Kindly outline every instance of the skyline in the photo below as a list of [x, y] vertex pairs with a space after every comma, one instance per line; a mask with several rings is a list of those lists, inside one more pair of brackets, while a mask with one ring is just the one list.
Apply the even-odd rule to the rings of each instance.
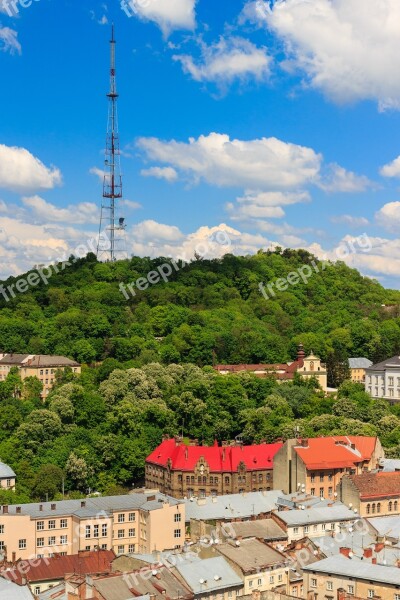
[[6, 92], [1, 95], [0, 180], [0, 250], [3, 261], [0, 277], [19, 274], [38, 263], [56, 259], [93, 238], [99, 226], [104, 145], [106, 135], [109, 43], [112, 20], [116, 26], [120, 132], [129, 252], [143, 256], [193, 255], [193, 249], [221, 229], [231, 238], [233, 253], [245, 254], [276, 245], [308, 249], [319, 257], [337, 258], [337, 248], [364, 233], [371, 242], [369, 251], [351, 253], [343, 260], [389, 287], [399, 287], [400, 259], [395, 257], [400, 245], [396, 232], [400, 221], [400, 81], [394, 78], [400, 67], [396, 44], [400, 36], [400, 8], [394, 0], [381, 0], [360, 8], [358, 0], [282, 0], [273, 3], [238, 0], [220, 0], [217, 7], [208, 0], [144, 0], [131, 4], [115, 2], [105, 4], [86, 0], [77, 7], [67, 0], [35, 0], [25, 8], [19, 0], [17, 17], [9, 16], [10, 3], [0, 0], [0, 55]]

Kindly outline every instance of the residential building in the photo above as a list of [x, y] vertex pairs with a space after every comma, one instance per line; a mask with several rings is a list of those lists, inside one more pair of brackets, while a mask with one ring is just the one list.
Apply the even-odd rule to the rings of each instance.
[[286, 531], [272, 518], [258, 520], [242, 521], [237, 522], [235, 521], [222, 525], [222, 530], [225, 534], [224, 537], [231, 537], [240, 540], [248, 538], [256, 538], [276, 547], [286, 543], [288, 538]]
[[382, 459], [379, 463], [379, 470], [385, 472], [391, 472], [400, 471], [400, 459]]
[[21, 586], [27, 583], [34, 594], [37, 595], [64, 582], [65, 576], [72, 573], [79, 574], [106, 574], [111, 572], [111, 566], [112, 562], [115, 558], [115, 553], [110, 550], [100, 550], [91, 552], [83, 551], [75, 555], [65, 556], [57, 555], [51, 558], [47, 558], [42, 560], [26, 561], [19, 561], [15, 564], [0, 571], [2, 577]]
[[400, 519], [398, 515], [386, 516], [371, 516], [367, 518], [367, 520], [372, 532], [375, 533], [379, 541], [383, 541], [400, 547]]
[[400, 356], [395, 356], [386, 360], [373, 365], [366, 369], [365, 386], [365, 391], [369, 393], [373, 398], [381, 398], [389, 400], [393, 404], [400, 401]]
[[62, 356], [40, 355], [18, 354], [0, 354], [0, 381], [5, 380], [11, 369], [17, 366], [22, 380], [28, 377], [37, 377], [41, 382], [43, 386], [42, 397], [46, 398], [55, 380], [55, 375], [57, 371], [62, 371], [69, 366], [75, 374], [81, 373], [81, 365], [77, 362]]
[[183, 581], [193, 594], [194, 598], [200, 600], [204, 599], [233, 600], [238, 596], [242, 595], [244, 586], [243, 580], [230, 565], [228, 561], [222, 556], [216, 556], [211, 558], [183, 561], [178, 561], [173, 573]]
[[0, 577], [0, 600], [33, 600], [34, 597], [30, 589], [27, 585], [21, 586]]
[[365, 384], [365, 371], [372, 366], [373, 363], [369, 359], [361, 357], [356, 358], [350, 358], [348, 359], [350, 374], [351, 381], [356, 383]]
[[16, 479], [16, 475], [13, 470], [9, 466], [4, 463], [0, 462], [0, 489], [11, 490], [15, 491]]
[[293, 380], [296, 373], [307, 379], [314, 376], [323, 390], [328, 392], [327, 383], [327, 372], [326, 365], [321, 362], [320, 358], [316, 356], [312, 353], [307, 357], [301, 343], [298, 349], [296, 360], [288, 363], [268, 364], [256, 364], [250, 365], [246, 364], [230, 365], [217, 365], [213, 368], [223, 375], [235, 373], [248, 372], [252, 373], [259, 377], [273, 377], [279, 382], [289, 381]]
[[111, 550], [118, 554], [170, 549], [182, 546], [185, 540], [185, 505], [182, 501], [157, 493], [137, 493], [129, 495], [91, 498], [87, 499], [5, 506], [0, 511], [0, 548], [8, 561], [14, 562], [18, 559], [24, 559], [34, 556], [38, 558], [50, 557], [56, 554], [73, 555], [83, 550], [89, 551], [98, 549]]
[[376, 469], [384, 454], [379, 438], [375, 437], [351, 436], [332, 436], [316, 438], [287, 440], [274, 456], [274, 486], [282, 490], [286, 493], [292, 493], [296, 491], [303, 491], [309, 494], [331, 499], [336, 498], [336, 488], [344, 474], [357, 474]]
[[275, 455], [282, 446], [281, 442], [270, 444], [262, 444], [247, 446], [240, 444], [231, 445], [226, 442], [220, 446], [216, 443], [212, 446], [201, 446], [194, 442], [190, 445], [184, 444], [179, 437], [174, 439], [166, 439], [147, 457], [145, 471], [146, 487], [159, 489], [163, 493], [179, 498], [196, 496], [201, 497], [246, 492], [267, 491], [273, 489], [273, 461]]
[[331, 506], [326, 506], [322, 508], [310, 508], [281, 511], [273, 513], [272, 517], [277, 523], [287, 534], [289, 542], [301, 539], [305, 537], [311, 538], [329, 534], [332, 535], [338, 533], [352, 525], [359, 517], [355, 512], [341, 503], [336, 503]]
[[216, 545], [215, 549], [220, 555], [224, 556], [242, 578], [244, 585], [244, 595], [250, 594], [256, 588], [259, 592], [272, 590], [283, 591], [287, 589], [288, 571], [287, 566], [289, 562], [287, 558], [279, 551], [255, 538], [250, 539], [234, 540], [221, 544]]
[[326, 558], [320, 561], [303, 567], [304, 579], [304, 596], [310, 599], [323, 598], [336, 598], [340, 599], [355, 598], [389, 600], [400, 600], [400, 568], [372, 564], [359, 560], [355, 561], [340, 555]]
[[383, 516], [387, 515], [400, 514], [400, 472], [384, 472], [364, 473], [357, 475], [345, 475], [342, 479], [338, 487], [338, 495], [340, 500], [356, 509], [361, 516], [379, 515]]

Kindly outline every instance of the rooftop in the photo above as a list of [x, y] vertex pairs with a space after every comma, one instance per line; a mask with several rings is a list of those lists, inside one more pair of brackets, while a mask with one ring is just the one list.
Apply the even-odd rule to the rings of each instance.
[[287, 562], [286, 557], [271, 546], [254, 538], [232, 541], [215, 546], [215, 549], [221, 554], [234, 563], [245, 573], [259, 572], [259, 569], [265, 569], [274, 565]]
[[264, 541], [285, 540], [288, 538], [287, 533], [271, 518], [267, 519], [264, 519], [252, 521], [236, 522], [226, 523], [225, 527], [223, 527], [227, 534], [237, 538], [249, 538], [253, 537], [266, 540]]
[[4, 354], [0, 359], [0, 365], [9, 365], [25, 367], [57, 367], [66, 366], [77, 367], [81, 365], [79, 363], [63, 356], [53, 355], [40, 355], [18, 354]]
[[350, 468], [361, 462], [371, 460], [375, 448], [377, 437], [353, 436], [332, 436], [328, 437], [311, 438], [302, 441], [300, 440], [298, 445], [294, 447], [295, 451], [305, 464], [308, 469], [317, 469]]
[[166, 439], [147, 457], [146, 462], [165, 467], [170, 460], [172, 469], [192, 472], [203, 456], [212, 473], [233, 472], [238, 470], [239, 465], [243, 462], [249, 470], [264, 470], [273, 468], [273, 459], [277, 451], [284, 445], [280, 442], [272, 444], [262, 444], [246, 446], [241, 445], [220, 447], [216, 444], [212, 446], [186, 445], [174, 439]]
[[384, 361], [371, 365], [368, 370], [372, 372], [379, 371], [385, 371], [386, 369], [395, 368], [398, 370], [400, 367], [400, 356], [394, 356]]
[[376, 473], [370, 472], [357, 475], [350, 475], [349, 478], [354, 485], [358, 490], [362, 499], [375, 498], [389, 498], [393, 496], [397, 497], [400, 496], [400, 472], [397, 471], [393, 472], [380, 472]]
[[392, 516], [376, 517], [367, 519], [370, 524], [374, 529], [380, 537], [388, 537], [388, 538], [400, 540], [400, 519], [398, 515], [394, 515]]
[[17, 476], [16, 475], [12, 469], [7, 464], [0, 462], [0, 479], [10, 478], [14, 478]]
[[[34, 518], [42, 517], [75, 515], [81, 518], [97, 517], [97, 515], [106, 513], [108, 517], [114, 512], [119, 511], [144, 509], [148, 511], [155, 510], [162, 508], [164, 502], [168, 502], [171, 505], [180, 505], [184, 502], [160, 493], [134, 493], [128, 495], [88, 498], [81, 500], [70, 500], [16, 505], [11, 505], [7, 507], [3, 507], [3, 516], [19, 514], [28, 515]], [[21, 509], [17, 514], [17, 508]]]
[[350, 369], [365, 369], [370, 367], [373, 363], [369, 359], [361, 357], [357, 357], [359, 358], [349, 358], [348, 360]]
[[359, 518], [353, 511], [340, 502], [336, 502], [333, 506], [329, 507], [327, 506], [320, 508], [310, 508], [303, 510], [295, 509], [297, 510], [281, 511], [275, 515], [289, 527], [296, 526], [302, 526], [311, 524], [335, 522], [342, 521], [352, 521]]
[[22, 587], [18, 585], [0, 577], [0, 600], [33, 600], [34, 597], [31, 592], [28, 586], [24, 586]]
[[310, 565], [302, 567], [304, 571], [331, 574], [346, 577], [350, 579], [357, 579], [366, 580], [370, 582], [388, 584], [400, 586], [400, 569], [396, 567], [391, 567], [379, 565], [375, 565], [367, 562], [357, 561], [356, 566], [353, 559], [346, 558], [341, 555], [337, 556], [332, 556]]
[[269, 513], [277, 507], [276, 502], [284, 493], [280, 490], [272, 490], [263, 492], [253, 492], [238, 494], [229, 494], [217, 497], [208, 497], [197, 500], [184, 500], [185, 506], [186, 522], [190, 521], [190, 519], [203, 520], [224, 520], [229, 521], [240, 518], [245, 519], [256, 515]]
[[178, 562], [176, 569], [181, 576], [185, 581], [194, 594], [214, 593], [222, 589], [241, 587], [243, 586], [243, 582], [240, 576], [231, 567], [224, 557], [220, 556], [211, 558], [183, 563]]

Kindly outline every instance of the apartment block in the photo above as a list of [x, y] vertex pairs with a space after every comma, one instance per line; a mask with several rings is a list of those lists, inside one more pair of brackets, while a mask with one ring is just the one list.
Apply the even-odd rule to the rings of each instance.
[[18, 559], [40, 558], [51, 557], [56, 554], [65, 555], [73, 555], [81, 551], [104, 550], [112, 550], [117, 554], [140, 552], [144, 553], [152, 551], [179, 548], [185, 541], [185, 506], [183, 502], [159, 493], [137, 493], [123, 496], [90, 498], [83, 500], [72, 500], [49, 503], [35, 503], [18, 506], [3, 506], [0, 511], [0, 550], [8, 561], [14, 562]]
[[366, 517], [374, 515], [379, 516], [388, 516], [400, 514], [400, 472], [380, 472], [376, 473], [365, 473], [358, 475], [347, 475], [343, 477], [338, 488], [338, 495], [342, 502], [348, 505], [351, 503], [357, 510], [362, 517]]

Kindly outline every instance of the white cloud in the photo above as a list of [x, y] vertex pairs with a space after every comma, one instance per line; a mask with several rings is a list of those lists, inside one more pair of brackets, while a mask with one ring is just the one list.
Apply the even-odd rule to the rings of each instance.
[[242, 80], [250, 77], [260, 81], [268, 79], [270, 75], [270, 68], [272, 60], [268, 53], [266, 48], [259, 48], [249, 41], [242, 38], [225, 38], [221, 37], [219, 41], [211, 46], [200, 41], [201, 59], [197, 62], [189, 55], [174, 55], [173, 59], [180, 62], [185, 73], [189, 74], [196, 81], [214, 82], [220, 85], [229, 84], [237, 79]]
[[190, 138], [188, 143], [173, 141], [163, 141], [156, 138], [140, 138], [136, 144], [150, 159], [170, 165], [177, 169], [190, 174], [197, 180], [202, 179], [213, 185], [231, 187], [241, 187], [246, 189], [275, 190], [294, 188], [314, 182], [318, 177], [322, 159], [313, 149], [281, 141], [276, 138], [265, 138], [247, 141], [230, 139], [228, 135], [212, 133], [207, 136], [202, 135], [198, 139]]
[[120, 206], [126, 206], [128, 209], [132, 210], [136, 210], [142, 208], [142, 206], [140, 203], [133, 201], [125, 199], [124, 200], [120, 200], [119, 203]]
[[105, 174], [105, 171], [96, 167], [92, 167], [89, 171], [89, 173], [94, 175], [98, 177], [101, 182], [103, 182]]
[[178, 173], [174, 168], [170, 167], [152, 167], [150, 168], [141, 170], [141, 175], [145, 177], [154, 177], [158, 179], [163, 179], [169, 182], [175, 182], [178, 178]]
[[148, 241], [150, 246], [155, 242], [165, 242], [178, 241], [184, 238], [184, 234], [177, 228], [179, 227], [161, 224], [153, 220], [146, 220], [133, 226], [133, 234], [135, 239], [141, 242]]
[[0, 50], [14, 54], [16, 53], [21, 54], [21, 46], [18, 40], [18, 32], [8, 27], [2, 27], [0, 23]]
[[48, 168], [37, 158], [24, 148], [16, 147], [9, 147], [0, 143], [0, 188], [4, 188], [17, 192], [28, 192], [43, 189], [49, 189], [61, 184], [61, 175], [60, 170], [54, 167]]
[[368, 226], [369, 222], [367, 218], [363, 217], [358, 217], [346, 214], [342, 215], [331, 217], [331, 222], [337, 224], [344, 224], [355, 228]]
[[400, 221], [400, 202], [398, 201], [396, 202], [391, 202], [384, 205], [375, 215], [376, 223], [387, 230], [395, 233], [399, 231]]
[[195, 6], [197, 0], [127, 0], [125, 4], [121, 6], [129, 16], [135, 14], [140, 18], [154, 22], [159, 26], [165, 36], [169, 35], [172, 30], [182, 29], [187, 30], [194, 30], [196, 23]]
[[95, 203], [83, 202], [76, 205], [70, 205], [65, 208], [60, 208], [46, 201], [38, 195], [30, 197], [23, 197], [22, 202], [31, 212], [33, 216], [43, 222], [71, 223], [80, 224], [91, 223], [93, 224], [99, 222], [99, 208]]
[[380, 174], [385, 177], [394, 177], [399, 178], [400, 176], [400, 156], [399, 156], [390, 163], [387, 164], [383, 166], [380, 170]]
[[288, 0], [279, 0], [270, 7], [270, 3], [260, 0], [248, 4], [246, 14], [264, 22], [284, 43], [287, 56], [297, 68], [306, 74], [307, 80], [312, 87], [318, 89], [335, 102], [342, 103], [370, 99], [378, 102], [381, 109], [400, 108], [400, 79], [394, 75], [400, 71], [400, 57], [398, 41], [400, 37], [400, 3], [396, 0], [314, 0], [310, 1]]
[[348, 171], [342, 167], [336, 164], [332, 164], [328, 166], [329, 172], [327, 176], [321, 180], [319, 187], [327, 192], [357, 193], [364, 191], [373, 185], [371, 181], [365, 176], [358, 175], [351, 171]]
[[293, 193], [287, 192], [260, 192], [246, 191], [244, 196], [236, 199], [237, 204], [231, 203], [227, 203], [226, 207], [232, 220], [242, 221], [246, 221], [250, 219], [271, 218], [280, 218], [286, 215], [282, 207], [283, 206], [301, 202], [306, 202], [310, 200], [310, 195], [306, 192]]

